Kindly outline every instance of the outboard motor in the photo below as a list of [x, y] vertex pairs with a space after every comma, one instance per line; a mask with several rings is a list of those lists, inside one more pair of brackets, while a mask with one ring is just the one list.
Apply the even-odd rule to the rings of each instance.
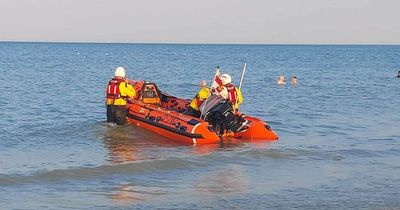
[[201, 113], [201, 118], [210, 123], [217, 135], [222, 136], [225, 131], [229, 131], [238, 132], [243, 130], [247, 128], [246, 126], [247, 120], [240, 116], [234, 115], [232, 104], [228, 101], [219, 95], [212, 95], [207, 99], [205, 100], [199, 108]]

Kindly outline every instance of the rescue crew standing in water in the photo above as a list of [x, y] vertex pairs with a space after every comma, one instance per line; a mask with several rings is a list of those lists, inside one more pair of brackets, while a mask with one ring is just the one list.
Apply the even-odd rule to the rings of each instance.
[[231, 102], [235, 111], [238, 111], [238, 109], [240, 105], [243, 101], [242, 93], [241, 92], [236, 86], [231, 83], [231, 76], [228, 74], [223, 74], [220, 76], [222, 83], [222, 85], [226, 88], [227, 92], [227, 96], [226, 99]]
[[210, 89], [211, 88], [207, 87], [207, 84], [205, 80], [200, 83], [200, 89], [196, 95], [192, 100], [189, 106], [188, 107], [186, 114], [199, 118], [201, 114], [199, 109], [200, 105], [211, 95]]
[[121, 67], [117, 67], [115, 70], [115, 77], [109, 81], [106, 90], [106, 94], [107, 116], [107, 122], [113, 122], [119, 125], [123, 125], [127, 122], [126, 117], [128, 111], [125, 106], [128, 100], [135, 97], [136, 95], [135, 89], [128, 82], [126, 78], [126, 73], [125, 68]]

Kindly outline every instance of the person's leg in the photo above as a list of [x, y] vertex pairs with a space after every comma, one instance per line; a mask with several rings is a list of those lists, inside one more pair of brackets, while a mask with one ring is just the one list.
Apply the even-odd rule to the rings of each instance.
[[115, 123], [118, 125], [123, 125], [125, 124], [127, 120], [126, 118], [127, 114], [127, 110], [125, 106], [115, 106]]
[[112, 111], [112, 107], [111, 105], [107, 105], [107, 122], [114, 122], [114, 116]]

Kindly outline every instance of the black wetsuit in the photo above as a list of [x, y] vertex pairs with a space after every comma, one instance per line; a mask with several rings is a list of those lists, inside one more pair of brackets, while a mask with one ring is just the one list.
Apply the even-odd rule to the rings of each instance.
[[107, 105], [107, 122], [113, 122], [117, 124], [118, 125], [124, 125], [126, 122], [127, 109], [126, 109], [125, 105]]

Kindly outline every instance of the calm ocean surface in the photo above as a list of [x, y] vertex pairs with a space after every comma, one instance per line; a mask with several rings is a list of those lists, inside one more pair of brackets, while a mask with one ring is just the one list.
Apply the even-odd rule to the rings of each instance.
[[[400, 209], [400, 79], [395, 77], [400, 67], [400, 46], [327, 46], [229, 45], [93, 44], [0, 43], [0, 209], [152, 209], [156, 208], [183, 209]], [[249, 63], [243, 86], [244, 102], [241, 108], [242, 112], [265, 119], [280, 136], [279, 142], [259, 142], [226, 143], [222, 145], [194, 146], [181, 145], [145, 130], [132, 126], [118, 127], [105, 123], [104, 89], [116, 66], [125, 65], [129, 78], [154, 81], [166, 92], [180, 97], [191, 98], [196, 94], [198, 83], [204, 79], [211, 80], [216, 66], [221, 66], [222, 71], [232, 74], [234, 84], [238, 84], [243, 62]], [[295, 74], [299, 79], [298, 86], [278, 86], [275, 81], [281, 73], [288, 79]]]

